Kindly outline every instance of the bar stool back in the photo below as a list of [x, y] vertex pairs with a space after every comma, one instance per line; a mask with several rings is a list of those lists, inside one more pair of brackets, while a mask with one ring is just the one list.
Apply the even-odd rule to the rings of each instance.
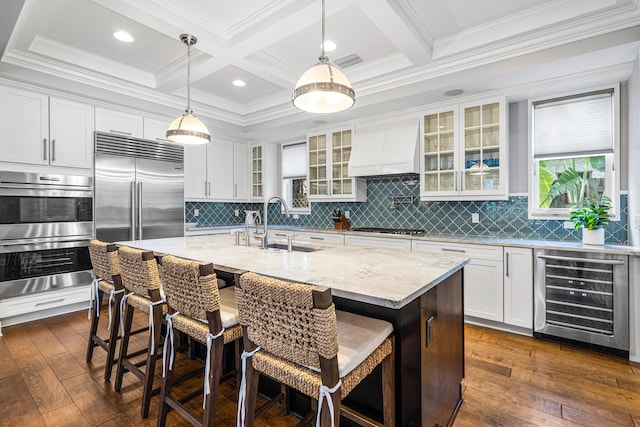
[[262, 373], [303, 393], [318, 401], [316, 425], [339, 425], [341, 408], [347, 418], [364, 425], [375, 425], [353, 411], [345, 412], [339, 402], [378, 365], [382, 364], [382, 388], [385, 426], [393, 426], [395, 417], [395, 393], [392, 325], [384, 321], [335, 310], [330, 289], [325, 287], [289, 282], [252, 273], [246, 273], [241, 276], [236, 294], [245, 348], [243, 355], [243, 383], [241, 387], [238, 406], [238, 425], [253, 426], [258, 380], [258, 373]]
[[[223, 349], [224, 345], [241, 339], [242, 329], [238, 322], [237, 307], [235, 303], [234, 287], [219, 289], [216, 275], [212, 264], [202, 264], [198, 262], [186, 260], [173, 256], [165, 256], [160, 261], [159, 271], [168, 304], [167, 325], [167, 337], [163, 354], [163, 377], [158, 418], [158, 426], [165, 426], [168, 410], [173, 409], [195, 426], [214, 426], [216, 412], [218, 388], [222, 370]], [[174, 330], [179, 330], [207, 347], [204, 384], [204, 415], [202, 419], [193, 414], [179, 399], [170, 394], [174, 383], [174, 349], [178, 344], [178, 337], [174, 335]]]
[[[93, 313], [91, 321], [86, 358], [87, 363], [92, 360], [94, 347], [98, 346], [107, 352], [105, 367], [104, 380], [110, 380], [113, 365], [116, 361], [115, 359], [116, 343], [119, 338], [120, 304], [124, 288], [120, 277], [120, 270], [117, 255], [117, 245], [95, 240], [91, 240], [89, 247], [89, 251], [95, 279], [92, 284], [91, 299], [89, 314]], [[109, 315], [108, 320], [109, 337], [105, 339], [100, 337], [97, 333], [103, 300], [107, 294], [109, 299], [108, 306]]]
[[[130, 372], [143, 381], [143, 390], [141, 412], [143, 419], [148, 416], [151, 397], [159, 392], [159, 388], [153, 390], [153, 385], [156, 363], [161, 345], [161, 334], [162, 318], [166, 311], [166, 305], [161, 292], [161, 284], [156, 260], [153, 251], [145, 251], [124, 246], [118, 248], [118, 258], [121, 270], [122, 282], [126, 290], [121, 302], [121, 312], [124, 316], [122, 323], [123, 329], [114, 390], [119, 391], [122, 386], [123, 377], [125, 372]], [[147, 347], [130, 353], [128, 347], [132, 333], [131, 329], [135, 310], [148, 314], [149, 322], [149, 339]], [[146, 359], [135, 363], [132, 359], [146, 352]]]

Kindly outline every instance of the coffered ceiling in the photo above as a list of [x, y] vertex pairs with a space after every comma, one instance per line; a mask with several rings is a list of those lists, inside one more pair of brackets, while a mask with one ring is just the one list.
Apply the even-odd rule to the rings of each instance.
[[[575, 73], [587, 74], [589, 78], [624, 79], [637, 52], [640, 39], [640, 12], [637, 0], [326, 0], [326, 38], [338, 44], [336, 50], [328, 54], [332, 62], [355, 57], [359, 62], [343, 67], [356, 92], [356, 106], [348, 111], [331, 115], [315, 115], [298, 111], [292, 106], [289, 98], [299, 76], [316, 62], [320, 52], [321, 0], [179, 0], [2, 0], [0, 7], [0, 48], [5, 47], [0, 64], [0, 77], [170, 116], [178, 116], [186, 105], [186, 48], [178, 38], [181, 33], [190, 33], [199, 38], [192, 55], [192, 94], [194, 111], [219, 134], [248, 140], [300, 134], [310, 127], [348, 121], [446, 100], [444, 92], [451, 89], [464, 89], [464, 96], [518, 86], [525, 92], [531, 84], [544, 80], [571, 85]], [[111, 35], [118, 30], [127, 30], [135, 39], [134, 43], [121, 43]], [[247, 82], [243, 88], [231, 85], [236, 78]]]

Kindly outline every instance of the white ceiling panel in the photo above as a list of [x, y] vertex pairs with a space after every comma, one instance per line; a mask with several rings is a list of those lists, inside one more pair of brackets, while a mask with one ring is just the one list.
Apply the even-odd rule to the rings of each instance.
[[[192, 87], [198, 115], [221, 127], [227, 123], [230, 130], [246, 129], [248, 139], [289, 131], [317, 125], [318, 116], [297, 111], [290, 103], [290, 94], [302, 73], [316, 63], [320, 53], [321, 31], [321, 0], [245, 0], [223, 1], [197, 0], [0, 0], [0, 21], [8, 31], [0, 31], [0, 47], [5, 46], [0, 63], [0, 77], [99, 100], [122, 99], [117, 103], [160, 113], [184, 108], [186, 89], [186, 48], [179, 40], [179, 33], [192, 32], [198, 39], [192, 58]], [[474, 94], [506, 89], [517, 69], [518, 85], [564, 77], [566, 70], [601, 73], [600, 68], [623, 65], [624, 59], [637, 55], [640, 42], [640, 2], [633, 0], [326, 0], [326, 37], [339, 47], [327, 55], [333, 61], [356, 53], [363, 61], [344, 70], [356, 90], [356, 106], [346, 112], [321, 117], [326, 125], [413, 107], [421, 98], [425, 105], [448, 89], [461, 88]], [[126, 45], [111, 36], [116, 30], [127, 30], [136, 40]], [[230, 83], [237, 78], [248, 84], [240, 89]], [[576, 59], [587, 54], [591, 61]], [[478, 75], [491, 69], [491, 76]], [[577, 65], [557, 67], [558, 63]]]

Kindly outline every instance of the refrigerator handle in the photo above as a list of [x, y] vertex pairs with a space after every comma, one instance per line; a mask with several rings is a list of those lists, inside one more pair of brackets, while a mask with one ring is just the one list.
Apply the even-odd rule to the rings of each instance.
[[135, 181], [133, 181], [129, 184], [131, 184], [131, 225], [130, 240], [135, 240], [135, 234], [136, 214], [137, 210], [136, 209], [136, 185]]
[[138, 216], [138, 240], [142, 240], [143, 236], [142, 229], [143, 220], [142, 222], [142, 182], [138, 182], [138, 206], [137, 210]]

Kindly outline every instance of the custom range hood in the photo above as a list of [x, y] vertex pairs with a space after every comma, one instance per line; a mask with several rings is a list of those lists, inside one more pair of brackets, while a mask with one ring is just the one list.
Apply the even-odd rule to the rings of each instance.
[[419, 173], [419, 122], [418, 118], [410, 118], [356, 128], [352, 144], [352, 150], [348, 167], [349, 175], [354, 177]]

